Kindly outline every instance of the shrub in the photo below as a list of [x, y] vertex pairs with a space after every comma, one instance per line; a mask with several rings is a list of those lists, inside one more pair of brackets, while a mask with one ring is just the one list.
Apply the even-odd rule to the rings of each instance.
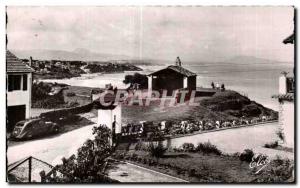
[[125, 153], [118, 153], [120, 154], [116, 154], [115, 157], [120, 160], [123, 160], [125, 156]]
[[285, 140], [284, 134], [282, 129], [281, 129], [276, 132], [276, 133], [279, 138], [283, 141]]
[[140, 142], [137, 143], [134, 149], [137, 150], [147, 151], [148, 149], [148, 148], [144, 143], [140, 141]]
[[51, 86], [49, 84], [41, 82], [37, 83], [33, 83], [32, 86], [32, 99], [33, 101], [42, 100], [46, 98], [47, 96], [48, 98], [48, 94], [51, 90]]
[[198, 152], [201, 152], [205, 154], [210, 154], [212, 153], [217, 155], [221, 155], [222, 153], [217, 147], [209, 142], [204, 142], [206, 143], [199, 143], [195, 150]]
[[158, 144], [154, 144], [152, 141], [149, 146], [149, 151], [151, 156], [156, 158], [158, 159], [162, 157], [163, 157], [163, 156], [167, 150], [168, 149], [164, 147], [162, 143], [163, 142], [158, 142]]
[[123, 81], [124, 84], [130, 84], [132, 86], [134, 84], [141, 84], [139, 85], [140, 89], [144, 89], [148, 88], [148, 80], [147, 75], [136, 73], [133, 75], [126, 75], [124, 80]]
[[254, 103], [252, 103], [243, 107], [242, 112], [243, 114], [249, 117], [249, 116], [251, 117], [255, 117], [259, 116], [262, 112], [260, 108]]
[[194, 152], [195, 151], [195, 147], [194, 144], [190, 143], [184, 143], [182, 146], [183, 150], [186, 152]]
[[76, 101], [72, 101], [68, 103], [67, 108], [70, 108], [75, 107], [81, 105]]
[[138, 155], [134, 153], [131, 155], [131, 160], [136, 161], [138, 157]]
[[59, 90], [61, 91], [59, 92], [54, 95], [49, 95], [50, 91], [51, 93], [52, 85], [50, 84], [41, 82], [39, 83], [34, 83], [32, 86], [32, 107], [39, 108], [55, 108], [60, 107], [64, 104], [65, 104], [63, 93], [63, 89]]
[[240, 154], [239, 159], [242, 161], [249, 162], [250, 163], [251, 162], [254, 155], [254, 152], [250, 149], [246, 149]]
[[142, 157], [138, 157], [137, 160], [137, 162], [142, 163], [143, 159]]
[[293, 162], [287, 159], [284, 159], [278, 158], [270, 162], [270, 167], [263, 171], [261, 171], [261, 173], [258, 178], [254, 180], [254, 182], [267, 183], [276, 183], [276, 182], [280, 183], [289, 181], [294, 181], [293, 173], [294, 169], [294, 165]]
[[147, 164], [147, 159], [145, 157], [142, 162], [144, 163], [142, 164]]
[[190, 177], [191, 175], [191, 177], [195, 176], [197, 171], [194, 169], [190, 169], [188, 173]]
[[269, 148], [274, 148], [278, 147], [279, 143], [278, 145], [278, 141], [274, 141], [276, 142], [266, 143], [264, 146], [264, 147]]
[[76, 94], [73, 92], [68, 92], [66, 95], [66, 96], [71, 97], [75, 96]]
[[173, 151], [176, 152], [183, 152], [183, 149], [181, 148], [175, 148], [177, 147], [173, 148]]
[[236, 157], [240, 157], [241, 153], [240, 152], [236, 152], [234, 153], [230, 156]]

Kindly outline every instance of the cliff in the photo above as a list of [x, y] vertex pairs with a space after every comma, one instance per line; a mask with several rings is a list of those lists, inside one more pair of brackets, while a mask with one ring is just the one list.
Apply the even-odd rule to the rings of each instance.
[[200, 105], [217, 114], [221, 113], [223, 115], [228, 116], [228, 118], [239, 118], [244, 117], [249, 118], [267, 116], [274, 118], [278, 118], [278, 112], [275, 111], [271, 109], [267, 108], [260, 104], [256, 102], [251, 100], [247, 97], [242, 95], [237, 92], [228, 90], [230, 91], [218, 92], [216, 93], [212, 96], [208, 98], [201, 100]]

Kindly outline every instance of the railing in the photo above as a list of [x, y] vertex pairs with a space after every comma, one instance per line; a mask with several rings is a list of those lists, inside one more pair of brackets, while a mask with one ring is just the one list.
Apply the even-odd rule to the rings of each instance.
[[16, 162], [8, 166], [7, 174], [7, 178], [8, 182], [12, 183], [25, 182], [31, 183], [32, 182], [39, 182], [41, 181], [40, 172], [42, 171], [49, 172], [54, 167], [48, 163], [38, 159], [31, 156]]
[[175, 137], [179, 137], [208, 132], [223, 130], [242, 127], [258, 125], [259, 124], [263, 124], [267, 123], [278, 122], [278, 119], [274, 119], [265, 117], [261, 119], [256, 118], [251, 120], [229, 121], [224, 121], [222, 124], [220, 121], [212, 122], [213, 121], [203, 122], [183, 121], [181, 123], [177, 123], [171, 122], [167, 123], [165, 122], [163, 127], [161, 124], [156, 125], [152, 122], [143, 123], [137, 124], [129, 124], [122, 127], [121, 135], [123, 140], [132, 139], [143, 139], [152, 138], [156, 136], [162, 136], [166, 138]]

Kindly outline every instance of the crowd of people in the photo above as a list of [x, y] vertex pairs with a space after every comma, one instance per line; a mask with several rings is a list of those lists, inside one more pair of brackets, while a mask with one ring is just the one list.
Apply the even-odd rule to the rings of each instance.
[[248, 126], [263, 122], [275, 120], [275, 118], [268, 116], [260, 116], [262, 117], [249, 119], [242, 118], [235, 120], [227, 120], [229, 121], [219, 120], [215, 121], [209, 120], [193, 121], [189, 120], [183, 121], [163, 121], [155, 125], [154, 122], [146, 122], [144, 121], [137, 124], [129, 124], [122, 126], [122, 136], [148, 137], [156, 133], [160, 133], [160, 134], [165, 136], [170, 135], [172, 136], [184, 134], [190, 134], [196, 132], [226, 128], [244, 126]]

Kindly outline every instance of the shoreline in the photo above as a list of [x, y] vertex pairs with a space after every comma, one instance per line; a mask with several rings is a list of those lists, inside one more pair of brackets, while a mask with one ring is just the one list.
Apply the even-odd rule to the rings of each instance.
[[144, 70], [138, 70], [134, 71], [122, 71], [102, 72], [85, 73], [72, 76], [59, 77], [51, 76], [47, 77], [41, 76], [38, 75], [40, 74], [35, 74], [37, 80], [41, 81], [46, 80], [63, 80], [75, 78], [84, 78], [86, 74], [87, 75], [87, 79], [89, 79], [89, 76], [95, 77], [97, 76], [113, 74], [119, 74], [131, 72], [141, 72]]

